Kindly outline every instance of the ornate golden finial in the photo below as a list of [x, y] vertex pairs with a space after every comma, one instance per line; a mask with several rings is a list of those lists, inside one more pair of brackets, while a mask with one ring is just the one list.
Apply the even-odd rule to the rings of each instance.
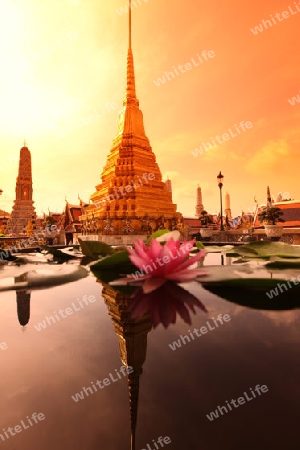
[[24, 141], [24, 147], [27, 147], [27, 144], [25, 138]]
[[132, 103], [138, 106], [138, 103], [136, 95], [135, 82], [134, 67], [133, 56], [131, 48], [128, 49], [127, 66], [127, 80], [126, 93], [126, 97], [125, 101], [128, 105], [128, 103]]
[[131, 0], [129, 0], [129, 49], [131, 49]]
[[124, 103], [127, 104], [133, 104], [138, 106], [138, 101], [136, 97], [135, 83], [134, 66], [132, 50], [131, 45], [132, 41], [131, 36], [132, 29], [131, 24], [131, 0], [129, 0], [129, 42], [127, 62], [127, 76], [126, 97]]

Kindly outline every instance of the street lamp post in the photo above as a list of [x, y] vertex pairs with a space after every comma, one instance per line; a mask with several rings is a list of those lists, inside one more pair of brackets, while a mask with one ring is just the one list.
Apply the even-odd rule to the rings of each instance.
[[223, 220], [222, 200], [222, 194], [223, 180], [224, 176], [221, 174], [221, 170], [217, 177], [219, 189], [220, 189], [220, 212], [221, 218], [220, 231], [224, 231]]

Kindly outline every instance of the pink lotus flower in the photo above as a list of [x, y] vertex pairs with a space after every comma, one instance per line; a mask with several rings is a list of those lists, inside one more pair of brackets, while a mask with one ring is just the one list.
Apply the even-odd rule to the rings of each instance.
[[207, 274], [207, 272], [201, 269], [192, 269], [189, 267], [201, 258], [205, 256], [206, 251], [202, 250], [193, 257], [189, 258], [189, 254], [195, 241], [184, 241], [181, 245], [179, 240], [175, 240], [171, 236], [163, 246], [153, 237], [148, 247], [141, 239], [134, 243], [134, 249], [128, 248], [129, 257], [133, 264], [141, 270], [130, 276], [117, 281], [133, 282], [134, 283], [144, 281], [143, 286], [144, 293], [148, 293], [163, 285], [166, 281], [171, 280], [177, 282], [183, 282], [190, 281], [199, 276]]
[[161, 323], [166, 329], [171, 323], [173, 324], [176, 322], [177, 314], [187, 323], [191, 325], [191, 321], [190, 310], [196, 315], [196, 307], [201, 309], [202, 311], [207, 312], [205, 306], [191, 293], [171, 281], [167, 281], [154, 292], [152, 291], [146, 295], [140, 287], [134, 294], [133, 300], [129, 307], [132, 319], [139, 321], [146, 314], [150, 315], [153, 327], [156, 328]]

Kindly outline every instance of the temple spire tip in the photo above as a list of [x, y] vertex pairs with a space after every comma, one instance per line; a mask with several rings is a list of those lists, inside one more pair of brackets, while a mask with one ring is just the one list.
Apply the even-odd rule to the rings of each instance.
[[129, 12], [128, 10], [129, 16], [129, 48], [131, 51], [131, 0], [129, 0]]
[[124, 100], [125, 104], [134, 104], [138, 106], [138, 102], [136, 96], [135, 84], [134, 67], [132, 49], [131, 44], [132, 46], [132, 40], [131, 36], [132, 32], [131, 19], [131, 0], [129, 0], [129, 12], [128, 10], [129, 18], [129, 41], [127, 61], [127, 76], [126, 95]]

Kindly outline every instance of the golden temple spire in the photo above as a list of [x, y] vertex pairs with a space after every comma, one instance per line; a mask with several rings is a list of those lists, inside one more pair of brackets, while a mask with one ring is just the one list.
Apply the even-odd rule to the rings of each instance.
[[133, 104], [138, 105], [138, 101], [136, 96], [135, 83], [134, 67], [132, 51], [130, 47], [128, 50], [127, 63], [127, 80], [126, 93], [125, 104]]
[[[172, 203], [172, 192], [162, 180], [162, 176], [148, 138], [145, 132], [142, 112], [139, 107], [139, 102], [136, 95], [134, 67], [132, 48], [132, 4], [131, 0], [127, 3], [129, 7], [128, 36], [128, 48], [126, 82], [126, 89], [121, 110], [119, 116], [117, 132], [112, 144], [111, 149], [101, 175], [101, 182], [96, 187], [96, 191], [90, 196], [91, 206], [86, 208], [81, 220], [91, 220], [94, 212], [95, 218], [104, 220], [109, 217], [110, 222], [106, 225], [112, 226], [109, 233], [123, 235], [127, 230], [124, 226], [124, 217], [133, 221], [132, 225], [136, 234], [145, 233], [141, 217], [154, 217], [158, 221], [163, 212], [167, 220], [177, 220], [181, 215], [176, 212], [178, 206]], [[151, 183], [144, 187], [140, 181], [141, 188], [132, 194], [119, 196], [120, 189], [134, 182], [147, 174], [151, 175]], [[159, 210], [155, 205], [159, 203]], [[155, 228], [159, 226], [155, 221]]]
[[124, 105], [133, 104], [138, 106], [138, 101], [136, 96], [135, 83], [134, 66], [132, 50], [131, 44], [132, 45], [131, 33], [132, 29], [131, 24], [131, 0], [129, 2], [129, 43], [127, 61], [127, 75], [126, 96], [124, 101]]
[[131, 49], [131, 0], [129, 0], [129, 49]]

